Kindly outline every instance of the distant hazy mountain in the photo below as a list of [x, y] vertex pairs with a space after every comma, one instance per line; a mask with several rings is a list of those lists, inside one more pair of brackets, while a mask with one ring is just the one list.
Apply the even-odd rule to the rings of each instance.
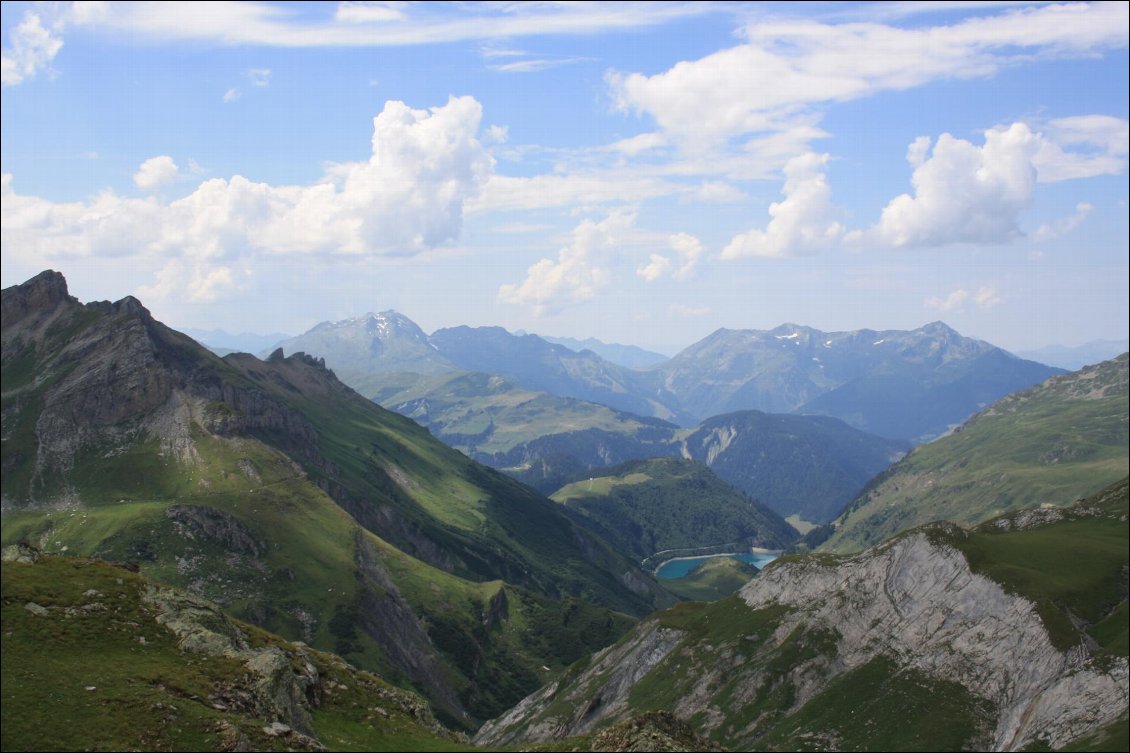
[[720, 329], [655, 369], [663, 390], [676, 396], [678, 408], [700, 417], [747, 409], [778, 413], [794, 412], [835, 416], [860, 429], [884, 436], [919, 441], [937, 436], [1000, 397], [1039, 382], [1061, 371], [1016, 357], [984, 341], [964, 337], [940, 321], [915, 330], [826, 332], [788, 323], [770, 331]]
[[873, 482], [837, 519], [835, 533], [823, 547], [843, 551], [863, 549], [915, 525], [940, 519], [966, 524], [980, 522], [1009, 511], [1048, 503], [1064, 504], [1091, 493], [1128, 474], [1130, 441], [1128, 430], [1128, 355], [1052, 379], [1035, 387], [1012, 394], [970, 419], [956, 433], [919, 447]]
[[639, 414], [691, 424], [694, 417], [667, 408], [667, 401], [648, 385], [656, 382], [653, 376], [617, 365], [592, 352], [577, 352], [534, 335], [515, 335], [499, 327], [458, 327], [442, 329], [428, 336], [414, 322], [393, 310], [337, 322], [323, 322], [304, 334], [279, 343], [286, 353], [305, 352], [322, 358], [348, 384], [370, 398], [383, 388], [386, 375], [403, 372], [432, 375], [460, 371], [472, 371], [499, 375], [520, 386], [561, 396], [583, 399]]
[[406, 316], [390, 311], [334, 323], [324, 322], [303, 335], [281, 342], [286, 352], [302, 351], [321, 358], [348, 384], [371, 398], [386, 384], [388, 374], [399, 372], [429, 374], [468, 371], [499, 375], [518, 387], [602, 404], [641, 416], [655, 417], [689, 427], [708, 417], [741, 410], [834, 416], [859, 429], [885, 437], [919, 442], [938, 436], [1006, 394], [1038, 383], [1061, 370], [1018, 358], [986, 342], [964, 337], [939, 321], [911, 331], [825, 332], [788, 323], [770, 331], [720, 330], [650, 370], [632, 370], [588, 350], [578, 352], [531, 334], [513, 334], [500, 327], [451, 327], [427, 335]]
[[693, 422], [693, 417], [669, 407], [673, 400], [654, 387], [655, 381], [652, 375], [619, 366], [591, 352], [578, 353], [564, 346], [553, 344], [535, 335], [514, 335], [499, 327], [460, 327], [437, 330], [428, 340], [439, 352], [462, 369], [502, 375], [522, 386], [562, 396], [598, 402], [620, 410], [685, 423]]
[[201, 329], [188, 328], [183, 331], [198, 342], [219, 355], [224, 355], [235, 352], [258, 353], [266, 349], [270, 349], [277, 343], [292, 336], [284, 333], [274, 333], [266, 334], [248, 333], [232, 334], [220, 329], [205, 330]]
[[1104, 340], [1098, 339], [1076, 346], [1049, 345], [1038, 349], [1025, 351], [1017, 351], [1017, 356], [1068, 370], [1076, 370], [1085, 366], [1105, 361], [1130, 350], [1130, 340]]
[[648, 369], [666, 361], [669, 357], [662, 354], [646, 350], [633, 345], [613, 344], [606, 343], [591, 337], [583, 340], [565, 337], [555, 337], [539, 335], [548, 342], [565, 346], [577, 352], [588, 350], [609, 361], [618, 365], [633, 369], [642, 370]]
[[327, 364], [346, 384], [371, 398], [369, 379], [376, 374], [400, 371], [433, 374], [457, 370], [456, 366], [439, 354], [429, 342], [428, 335], [410, 319], [391, 309], [378, 314], [370, 313], [363, 316], [335, 322], [322, 322], [303, 334], [276, 343], [260, 355], [264, 357], [275, 347], [282, 347], [285, 353], [303, 352], [325, 359]]

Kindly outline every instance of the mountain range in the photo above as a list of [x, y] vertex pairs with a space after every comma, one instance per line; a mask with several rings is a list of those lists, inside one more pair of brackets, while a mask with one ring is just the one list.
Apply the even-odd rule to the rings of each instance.
[[853, 427], [888, 438], [917, 442], [936, 437], [1007, 393], [1038, 383], [1062, 371], [1018, 358], [983, 341], [965, 338], [939, 321], [911, 331], [825, 332], [788, 323], [770, 331], [721, 329], [649, 370], [633, 370], [611, 362], [590, 351], [576, 352], [533, 335], [514, 335], [499, 327], [452, 327], [428, 335], [400, 313], [387, 312], [320, 326], [281, 344], [288, 351], [303, 351], [322, 357], [349, 384], [371, 398], [386, 386], [381, 374], [404, 371], [426, 375], [462, 370], [497, 375], [523, 388], [607, 405], [614, 409], [690, 427], [711, 416], [742, 410], [836, 416]]
[[[159, 322], [134, 298], [83, 304], [70, 296], [63, 275], [50, 271], [2, 292], [2, 475], [4, 748], [381, 749], [462, 747], [471, 731], [479, 745], [589, 749], [812, 749], [1124, 749], [1127, 725], [1128, 355], [991, 399], [1012, 380], [1046, 369], [935, 324], [907, 333], [818, 333], [789, 325], [769, 333], [722, 334], [698, 355], [639, 372], [540, 339], [489, 328], [453, 328], [428, 335], [394, 312], [315, 328], [344, 355], [390, 370], [364, 373], [378, 391], [361, 395], [341, 381], [322, 356], [276, 348], [264, 357], [216, 354]], [[784, 400], [861, 411], [856, 421], [894, 426], [913, 409], [921, 426], [943, 420], [927, 403], [986, 404], [974, 417], [888, 467], [910, 442], [871, 435], [832, 416], [744, 409], [693, 420], [685, 404], [760, 394], [776, 383]], [[828, 520], [850, 499], [834, 524], [814, 528], [797, 551], [823, 545], [827, 551], [784, 555], [761, 572], [723, 557], [703, 565], [670, 592], [648, 571], [673, 552], [723, 546], [783, 548], [798, 535], [760, 497], [786, 501], [797, 522]], [[681, 424], [547, 391], [548, 384], [620, 396], [669, 411]], [[514, 463], [507, 471], [560, 483], [551, 499], [440, 441]], [[906, 383], [899, 410], [868, 404]], [[626, 451], [661, 455], [600, 470]], [[434, 432], [372, 401], [373, 396], [427, 422]], [[512, 373], [471, 372], [497, 360]], [[821, 365], [844, 383], [817, 383]]]

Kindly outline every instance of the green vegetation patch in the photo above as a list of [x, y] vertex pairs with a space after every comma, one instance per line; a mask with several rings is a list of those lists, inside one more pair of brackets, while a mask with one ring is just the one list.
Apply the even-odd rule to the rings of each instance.
[[921, 751], [981, 749], [995, 719], [993, 704], [976, 696], [958, 683], [939, 679], [913, 669], [900, 670], [890, 659], [878, 658], [833, 679], [823, 691], [796, 712], [778, 722], [771, 731], [757, 741], [758, 749], [779, 750], [800, 750]]
[[[1078, 644], [1084, 638], [1076, 622], [1095, 626], [1095, 636], [1107, 651], [1126, 656], [1125, 594], [1130, 547], [1127, 522], [1127, 484], [1123, 481], [1082, 504], [1083, 508], [1097, 507], [1104, 498], [1108, 508], [1114, 503], [1116, 510], [1093, 515], [1069, 514], [1066, 520], [1025, 530], [1003, 532], [992, 524], [986, 524], [965, 537], [954, 537], [952, 543], [964, 553], [972, 569], [1000, 583], [1008, 590], [1034, 602], [1055, 646], [1063, 651]], [[1114, 619], [1119, 609], [1123, 617], [1121, 624]]]

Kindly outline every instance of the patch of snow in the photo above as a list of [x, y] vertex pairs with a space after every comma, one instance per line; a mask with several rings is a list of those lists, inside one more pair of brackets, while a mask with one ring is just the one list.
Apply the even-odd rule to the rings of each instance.
[[795, 340], [799, 337], [799, 333], [793, 333], [788, 335], [782, 336], [774, 336], [779, 340]]
[[881, 339], [879, 340], [874, 342], [873, 345], [879, 345], [886, 341], [884, 340], [886, 339]]

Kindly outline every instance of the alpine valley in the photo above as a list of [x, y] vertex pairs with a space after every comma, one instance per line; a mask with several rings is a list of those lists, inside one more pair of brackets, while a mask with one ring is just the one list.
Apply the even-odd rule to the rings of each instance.
[[[429, 334], [395, 311], [324, 325], [261, 353], [219, 355], [156, 320], [137, 298], [80, 304], [59, 272], [47, 271], [2, 293], [3, 750], [111, 749], [276, 750], [562, 749], [573, 750], [1123, 750], [1128, 740], [1128, 355], [1068, 373], [1017, 357], [937, 322], [911, 331], [822, 332], [790, 323], [769, 331], [721, 330], [666, 361], [639, 349], [606, 349], [631, 368], [596, 354], [597, 343], [559, 343], [498, 328], [454, 327]], [[659, 565], [691, 554], [704, 559], [685, 577], [665, 581]], [[761, 568], [726, 557], [753, 548], [778, 557]]]

